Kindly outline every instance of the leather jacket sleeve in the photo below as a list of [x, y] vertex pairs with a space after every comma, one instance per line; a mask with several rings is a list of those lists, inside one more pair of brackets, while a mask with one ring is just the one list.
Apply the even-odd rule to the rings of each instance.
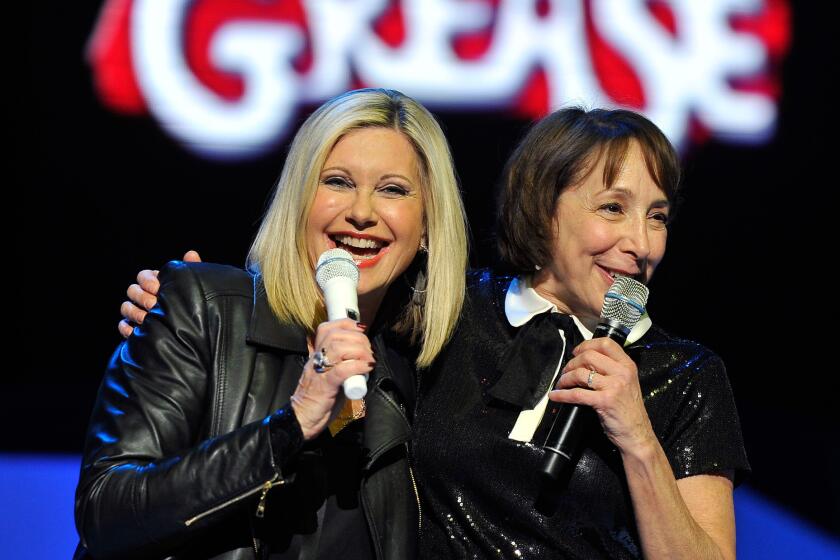
[[118, 348], [106, 371], [89, 425], [75, 507], [76, 524], [83, 543], [95, 558], [160, 557], [170, 555], [214, 529], [243, 507], [253, 508], [267, 483], [282, 484], [281, 471], [284, 460], [297, 452], [302, 444], [302, 433], [291, 409], [286, 406], [263, 420], [245, 425], [235, 431], [205, 439], [212, 431], [214, 407], [220, 398], [212, 390], [212, 377], [225, 336], [224, 320], [217, 314], [208, 313], [205, 289], [195, 269], [177, 262], [161, 270], [159, 303], [132, 337]]

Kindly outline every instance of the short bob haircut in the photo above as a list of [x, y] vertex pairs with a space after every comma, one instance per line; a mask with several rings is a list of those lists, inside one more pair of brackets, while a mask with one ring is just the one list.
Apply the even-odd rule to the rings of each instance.
[[[315, 281], [313, 267], [309, 260], [304, 233], [324, 162], [339, 139], [350, 131], [371, 127], [389, 128], [404, 134], [414, 147], [419, 161], [427, 254], [425, 261], [426, 286], [425, 305], [405, 304], [396, 317], [384, 318], [394, 330], [409, 337], [412, 342], [419, 345], [416, 363], [419, 367], [427, 367], [444, 346], [454, 330], [464, 299], [468, 247], [465, 215], [447, 141], [436, 119], [419, 103], [397, 91], [382, 89], [362, 89], [345, 93], [326, 102], [307, 118], [293, 140], [273, 197], [248, 256], [249, 269], [262, 275], [268, 301], [279, 320], [300, 325], [312, 333], [325, 316], [323, 300]], [[416, 258], [412, 266], [424, 259]], [[379, 312], [386, 312], [384, 303]]]
[[651, 177], [673, 205], [676, 201], [680, 182], [680, 168], [678, 155], [664, 133], [645, 117], [632, 111], [597, 109], [588, 111], [577, 106], [559, 110], [547, 116], [532, 127], [510, 157], [505, 168], [498, 200], [497, 237], [500, 256], [504, 264], [515, 274], [528, 274], [550, 263], [557, 201], [564, 190], [583, 181], [601, 159], [605, 157], [604, 184], [610, 188], [621, 168], [632, 141], [638, 141]]

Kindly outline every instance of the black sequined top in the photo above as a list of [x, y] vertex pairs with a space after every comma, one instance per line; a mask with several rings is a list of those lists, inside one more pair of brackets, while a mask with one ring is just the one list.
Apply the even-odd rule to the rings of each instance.
[[[420, 552], [422, 558], [640, 558], [641, 549], [619, 452], [605, 437], [596, 422], [585, 437], [585, 448], [570, 478], [562, 488], [542, 489], [537, 473], [543, 458], [541, 427], [530, 444], [507, 438], [522, 408], [500, 399], [492, 389], [502, 377], [497, 364], [520, 330], [509, 325], [504, 314], [504, 297], [510, 278], [498, 278], [485, 271], [474, 273], [463, 317], [455, 337], [433, 367], [421, 374], [416, 412], [415, 471], [423, 505]], [[730, 386], [721, 359], [698, 344], [673, 337], [653, 326], [642, 338], [625, 349], [637, 364], [647, 412], [677, 478], [724, 470], [735, 470], [737, 481], [749, 469]], [[529, 372], [521, 372], [525, 383]]]

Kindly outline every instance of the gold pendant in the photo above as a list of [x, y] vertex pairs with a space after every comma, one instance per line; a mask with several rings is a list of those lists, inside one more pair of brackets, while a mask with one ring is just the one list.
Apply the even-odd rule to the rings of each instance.
[[344, 428], [352, 422], [365, 416], [366, 408], [365, 403], [363, 399], [355, 400], [351, 400], [347, 399], [338, 415], [328, 426], [330, 433], [334, 437]]

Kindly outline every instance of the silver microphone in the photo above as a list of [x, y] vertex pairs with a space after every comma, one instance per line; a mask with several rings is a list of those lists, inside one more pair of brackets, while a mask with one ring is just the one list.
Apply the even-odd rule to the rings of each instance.
[[[608, 337], [623, 346], [629, 333], [645, 312], [649, 291], [645, 285], [629, 277], [618, 276], [606, 293], [599, 322], [593, 334], [593, 338]], [[562, 404], [558, 407], [543, 448], [545, 452], [541, 473], [545, 480], [557, 481], [570, 469], [574, 467], [572, 461], [581, 448], [585, 421], [584, 414], [591, 414], [590, 409], [581, 405]]]

